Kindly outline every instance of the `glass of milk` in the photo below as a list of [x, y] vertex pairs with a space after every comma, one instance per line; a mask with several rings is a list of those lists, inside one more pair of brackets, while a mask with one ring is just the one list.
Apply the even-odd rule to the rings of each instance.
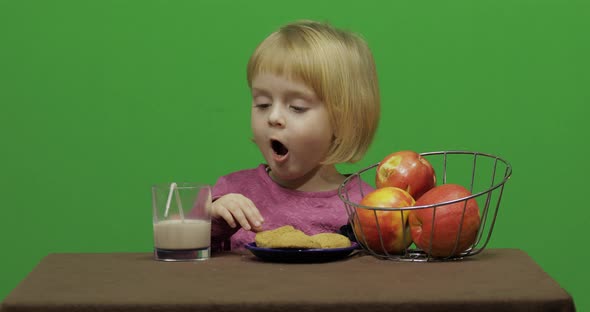
[[196, 261], [209, 259], [210, 254], [211, 221], [209, 213], [211, 202], [211, 189], [209, 185], [194, 183], [172, 183], [152, 185], [153, 226], [154, 244], [154, 256], [156, 260], [165, 261]]

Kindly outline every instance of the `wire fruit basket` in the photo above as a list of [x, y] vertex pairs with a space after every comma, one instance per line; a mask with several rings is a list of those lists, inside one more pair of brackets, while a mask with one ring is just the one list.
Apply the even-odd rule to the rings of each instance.
[[[339, 197], [344, 202], [350, 224], [357, 242], [368, 253], [378, 258], [399, 261], [439, 261], [460, 260], [481, 253], [490, 241], [505, 185], [512, 173], [511, 165], [500, 157], [485, 153], [466, 151], [438, 151], [419, 154], [429, 161], [435, 170], [437, 186], [448, 184], [457, 184], [466, 188], [471, 195], [427, 205], [394, 208], [365, 206], [351, 200], [352, 188], [347, 186], [353, 183], [358, 186], [362, 199], [366, 194], [358, 180], [374, 181], [378, 163], [365, 168], [347, 177], [339, 188]], [[420, 247], [412, 240], [413, 236], [408, 220], [411, 214], [417, 212], [421, 210], [433, 218], [426, 225], [431, 226], [427, 239], [429, 243]], [[385, 222], [382, 216], [388, 214], [403, 223], [403, 229], [396, 239], [410, 242], [407, 246], [392, 252], [388, 245], [392, 238], [391, 225]], [[451, 206], [459, 208], [460, 221], [450, 229], [443, 229], [441, 224], [436, 220], [437, 212], [441, 220], [445, 217], [444, 210]], [[475, 229], [471, 229], [472, 239], [465, 245], [465, 236], [468, 230], [464, 223], [467, 207], [479, 210], [479, 220]], [[452, 252], [442, 255], [436, 253], [432, 242], [440, 238], [443, 231], [451, 234]], [[364, 215], [364, 220], [360, 220], [359, 215]], [[370, 222], [366, 222], [368, 214]]]

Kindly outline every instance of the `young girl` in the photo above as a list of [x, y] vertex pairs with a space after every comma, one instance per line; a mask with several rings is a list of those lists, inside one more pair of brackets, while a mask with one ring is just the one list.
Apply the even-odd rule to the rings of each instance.
[[[378, 124], [380, 104], [377, 76], [373, 57], [366, 43], [357, 35], [334, 28], [328, 24], [311, 21], [300, 21], [283, 27], [266, 38], [255, 50], [248, 63], [247, 77], [252, 96], [251, 124], [255, 142], [267, 162], [256, 168], [237, 172], [219, 178], [213, 189], [212, 222], [212, 250], [240, 250], [248, 243], [254, 241], [255, 232], [272, 229], [285, 225], [291, 225], [309, 235], [326, 232], [337, 232], [341, 226], [347, 224], [347, 213], [338, 195], [338, 188], [346, 177], [337, 171], [335, 164], [358, 161], [369, 147]], [[350, 200], [358, 202], [361, 198], [360, 187], [365, 194], [373, 189], [364, 182], [348, 183]]]

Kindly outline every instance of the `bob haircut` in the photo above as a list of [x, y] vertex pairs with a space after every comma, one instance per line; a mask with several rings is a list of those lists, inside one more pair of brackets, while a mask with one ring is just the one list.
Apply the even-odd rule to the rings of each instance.
[[247, 70], [248, 86], [252, 88], [252, 80], [261, 73], [270, 73], [303, 83], [312, 88], [318, 97], [325, 104], [329, 114], [330, 124], [334, 132], [334, 139], [323, 164], [352, 163], [361, 159], [368, 149], [372, 141], [378, 125], [380, 110], [380, 100], [377, 75], [373, 56], [365, 41], [355, 34], [337, 29], [325, 23], [304, 20], [283, 26], [260, 43], [249, 60]]

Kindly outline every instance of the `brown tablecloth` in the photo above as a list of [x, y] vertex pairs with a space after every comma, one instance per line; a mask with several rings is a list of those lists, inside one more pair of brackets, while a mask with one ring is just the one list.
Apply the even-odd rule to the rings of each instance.
[[150, 253], [50, 254], [7, 296], [0, 307], [1, 312], [22, 311], [278, 311], [284, 312], [321, 311], [363, 311], [575, 311], [573, 299], [523, 251], [512, 249], [489, 249], [480, 254], [462, 261], [425, 263], [411, 263], [380, 260], [370, 256], [356, 256], [340, 261], [317, 264], [288, 264], [263, 262], [251, 255], [219, 254], [204, 262], [169, 263], [154, 261]]

